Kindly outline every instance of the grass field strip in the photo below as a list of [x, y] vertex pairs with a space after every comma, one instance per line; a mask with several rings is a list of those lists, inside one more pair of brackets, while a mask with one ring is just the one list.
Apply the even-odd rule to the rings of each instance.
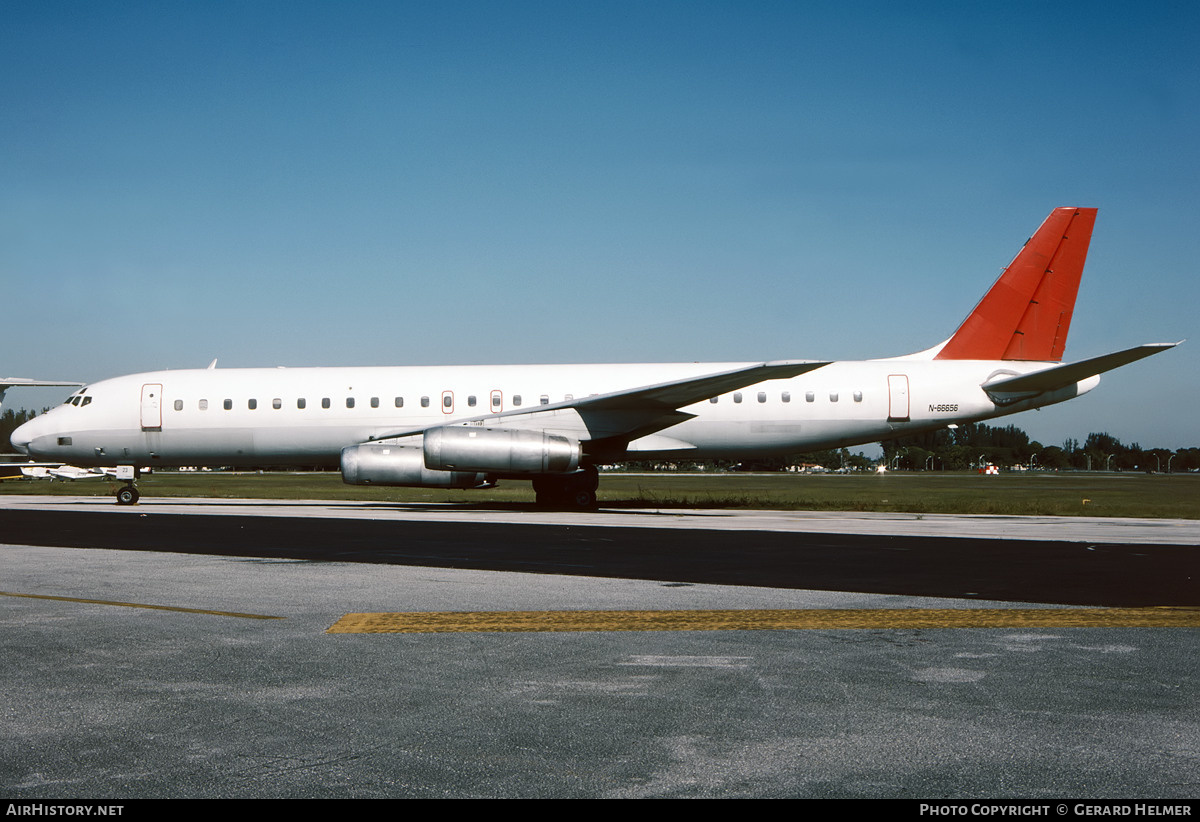
[[552, 632], [765, 630], [830, 629], [879, 630], [993, 628], [1200, 627], [1200, 608], [940, 609], [679, 610], [675, 611], [571, 611], [347, 613], [327, 630], [332, 633]]
[[160, 605], [124, 602], [59, 596], [6, 592], [0, 591], [0, 596], [3, 596], [89, 604], [190, 613], [248, 619], [270, 620], [275, 619], [283, 619], [285, 617], [256, 614]]

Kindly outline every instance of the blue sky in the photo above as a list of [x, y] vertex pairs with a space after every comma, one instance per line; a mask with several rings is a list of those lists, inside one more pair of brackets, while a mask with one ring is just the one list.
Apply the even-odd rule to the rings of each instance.
[[[1091, 3], [415, 2], [7, 2], [0, 0], [0, 279], [7, 308], [2, 374], [92, 380], [146, 369], [220, 366], [740, 360], [888, 357], [926, 348], [949, 335], [1053, 206], [1082, 205], [1101, 209], [1066, 354], [1072, 360], [1146, 342], [1192, 339], [1186, 346], [1113, 373], [1088, 398], [1010, 419], [1047, 444], [1101, 430], [1146, 447], [1200, 445], [1200, 334], [1196, 334], [1200, 108], [1200, 5]], [[14, 406], [50, 404], [57, 396], [13, 391]]]

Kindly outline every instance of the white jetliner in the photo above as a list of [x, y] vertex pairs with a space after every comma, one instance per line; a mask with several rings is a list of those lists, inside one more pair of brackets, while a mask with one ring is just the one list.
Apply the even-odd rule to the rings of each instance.
[[[1071, 399], [1096, 387], [1101, 373], [1172, 347], [1174, 343], [1145, 345], [1067, 365], [1061, 361], [1097, 209], [1060, 207], [1053, 211], [951, 338], [931, 349], [903, 357], [867, 361], [422, 367], [215, 369], [162, 371], [109, 379], [80, 389], [62, 405], [18, 428], [11, 439], [15, 448], [34, 457], [79, 465], [147, 467], [301, 465], [339, 466], [349, 484], [467, 488], [490, 486], [500, 479], [532, 479], [539, 504], [594, 506], [599, 464], [634, 458], [750, 458], [861, 444], [1011, 414]], [[116, 496], [123, 505], [138, 501], [132, 477]]]

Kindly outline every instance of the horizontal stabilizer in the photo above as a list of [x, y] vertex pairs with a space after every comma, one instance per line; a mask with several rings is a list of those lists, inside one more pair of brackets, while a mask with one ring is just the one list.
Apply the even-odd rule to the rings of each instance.
[[1078, 362], [1065, 364], [1024, 375], [1004, 377], [987, 383], [982, 386], [990, 395], [1034, 394], [1059, 389], [1174, 347], [1180, 343], [1161, 343], [1144, 345]]

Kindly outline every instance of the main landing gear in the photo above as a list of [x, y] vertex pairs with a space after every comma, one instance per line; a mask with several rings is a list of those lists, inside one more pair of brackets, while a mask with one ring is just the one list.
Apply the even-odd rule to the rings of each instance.
[[116, 491], [116, 501], [118, 505], [133, 505], [138, 502], [140, 495], [135, 484], [139, 474], [138, 468], [132, 466], [117, 466], [116, 479], [126, 482], [124, 486]]
[[595, 508], [597, 503], [597, 491], [599, 482], [598, 469], [593, 465], [585, 465], [579, 471], [566, 475], [544, 475], [533, 479], [533, 486], [536, 496], [536, 502], [539, 507], [589, 510]]

